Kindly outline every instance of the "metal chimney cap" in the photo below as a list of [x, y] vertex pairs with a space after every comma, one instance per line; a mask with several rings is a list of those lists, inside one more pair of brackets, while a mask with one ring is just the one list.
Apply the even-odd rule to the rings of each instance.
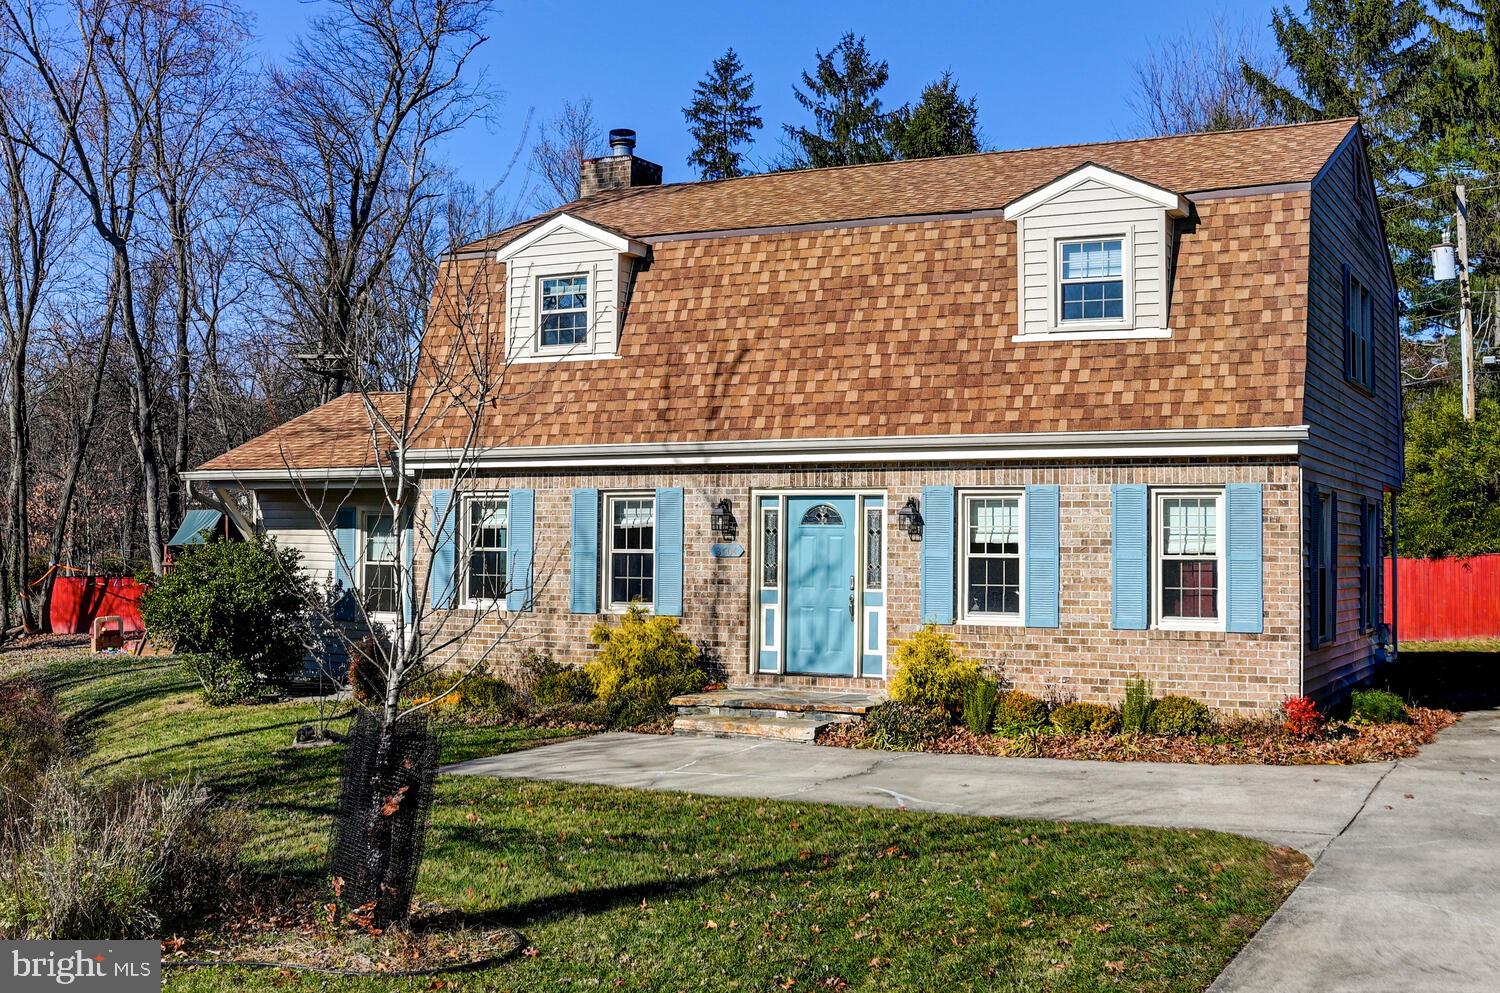
[[609, 144], [614, 155], [621, 156], [632, 155], [636, 144], [636, 133], [633, 129], [623, 128], [609, 130]]

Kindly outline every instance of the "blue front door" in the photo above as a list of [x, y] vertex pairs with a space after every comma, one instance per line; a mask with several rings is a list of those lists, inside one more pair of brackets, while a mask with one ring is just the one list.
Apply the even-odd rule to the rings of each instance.
[[790, 497], [787, 501], [787, 583], [786, 672], [802, 674], [853, 676], [854, 667], [855, 623], [852, 602], [855, 568], [855, 498], [851, 497]]

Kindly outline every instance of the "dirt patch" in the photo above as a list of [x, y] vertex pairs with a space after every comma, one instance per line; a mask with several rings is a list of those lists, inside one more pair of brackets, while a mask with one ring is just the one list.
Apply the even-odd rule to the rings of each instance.
[[1284, 892], [1289, 893], [1303, 881], [1312, 868], [1312, 863], [1303, 853], [1288, 847], [1277, 847], [1270, 850], [1265, 857], [1266, 864], [1273, 873]]

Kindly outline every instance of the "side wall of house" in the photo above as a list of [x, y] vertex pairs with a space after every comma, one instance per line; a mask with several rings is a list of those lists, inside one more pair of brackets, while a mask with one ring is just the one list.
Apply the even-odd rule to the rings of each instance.
[[[441, 623], [445, 632], [470, 631], [454, 652], [454, 661], [487, 657], [503, 671], [528, 647], [549, 652], [562, 661], [581, 664], [592, 652], [587, 633], [602, 615], [570, 613], [571, 494], [574, 487], [594, 487], [604, 492], [679, 486], [685, 490], [683, 629], [718, 656], [732, 681], [749, 683], [749, 573], [753, 557], [714, 558], [709, 509], [727, 496], [740, 523], [740, 542], [751, 545], [751, 491], [777, 489], [812, 491], [877, 490], [885, 495], [887, 639], [901, 638], [919, 627], [920, 545], [898, 530], [894, 511], [929, 484], [977, 488], [1056, 484], [1060, 493], [1060, 627], [1050, 629], [959, 623], [947, 628], [964, 648], [1026, 691], [1072, 694], [1087, 700], [1118, 701], [1128, 680], [1141, 676], [1152, 680], [1158, 693], [1187, 693], [1223, 711], [1262, 713], [1298, 691], [1300, 665], [1298, 471], [1293, 461], [1179, 462], [1103, 462], [993, 466], [832, 466], [819, 468], [519, 473], [472, 480], [466, 492], [503, 491], [512, 487], [534, 490], [535, 609], [514, 614], [492, 608], [432, 612], [428, 627]], [[1111, 623], [1111, 501], [1113, 484], [1142, 482], [1150, 486], [1220, 486], [1233, 481], [1263, 484], [1265, 624], [1262, 634], [1152, 630], [1113, 630]], [[426, 563], [418, 564], [419, 591], [427, 596]], [[783, 682], [818, 685], [818, 680], [783, 676]], [[423, 519], [431, 520], [430, 503], [424, 498]], [[825, 685], [849, 686], [848, 680], [824, 681]]]
[[[1332, 493], [1338, 502], [1335, 635], [1328, 644], [1315, 645], [1312, 597], [1307, 598], [1308, 646], [1304, 672], [1305, 692], [1318, 699], [1331, 700], [1373, 677], [1376, 641], [1374, 625], [1360, 626], [1360, 500], [1381, 501], [1385, 492], [1399, 488], [1402, 480], [1402, 445], [1396, 300], [1378, 207], [1368, 184], [1356, 135], [1331, 161], [1314, 184], [1311, 197], [1309, 311], [1304, 418], [1310, 429], [1303, 459], [1304, 535], [1313, 535], [1314, 489]], [[1344, 268], [1372, 293], [1374, 325], [1373, 391], [1345, 379]]]

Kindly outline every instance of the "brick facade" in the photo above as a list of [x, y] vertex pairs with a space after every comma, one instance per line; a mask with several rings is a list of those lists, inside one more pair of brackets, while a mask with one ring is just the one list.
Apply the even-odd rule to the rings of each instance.
[[[569, 603], [571, 490], [582, 485], [613, 492], [679, 485], [685, 490], [683, 630], [713, 653], [733, 683], [769, 680], [750, 675], [749, 557], [713, 558], [709, 511], [721, 497], [729, 496], [740, 524], [740, 542], [751, 545], [750, 493], [755, 489], [884, 490], [887, 502], [887, 638], [893, 642], [919, 626], [919, 545], [897, 530], [894, 511], [928, 484], [973, 488], [1055, 484], [1060, 487], [1061, 626], [1048, 629], [958, 623], [949, 628], [964, 649], [1028, 692], [1056, 691], [1092, 701], [1118, 702], [1127, 681], [1138, 676], [1150, 679], [1158, 693], [1186, 693], [1224, 712], [1261, 713], [1300, 691], [1302, 657], [1300, 602], [1301, 567], [1300, 472], [1294, 460], [1105, 461], [1000, 465], [849, 466], [651, 471], [537, 472], [469, 479], [467, 492], [515, 487], [535, 490], [535, 607], [521, 614], [453, 611], [449, 629], [474, 626], [454, 652], [454, 662], [484, 655], [503, 672], [526, 646], [549, 652], [562, 661], [579, 664], [592, 652], [587, 633], [599, 615], [572, 615]], [[1217, 486], [1231, 482], [1263, 484], [1265, 631], [1259, 635], [1152, 630], [1120, 631], [1110, 627], [1111, 485], [1142, 482], [1152, 486]], [[788, 684], [850, 686], [848, 678], [769, 677]]]

